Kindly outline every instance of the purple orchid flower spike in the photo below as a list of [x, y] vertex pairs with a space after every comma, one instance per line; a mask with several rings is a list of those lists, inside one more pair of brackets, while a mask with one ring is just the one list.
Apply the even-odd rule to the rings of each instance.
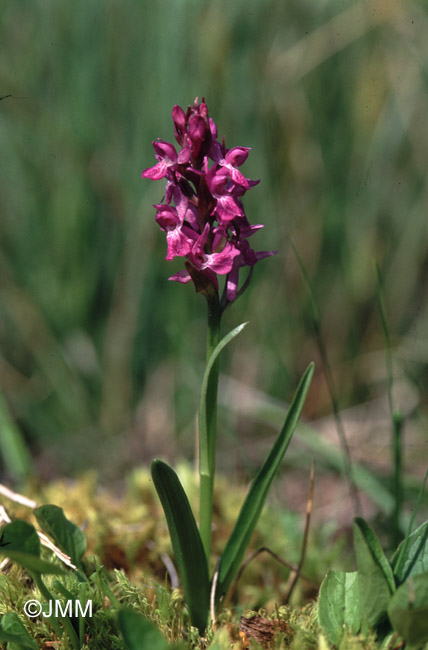
[[[175, 138], [180, 148], [178, 153], [173, 145], [160, 139], [153, 143], [157, 163], [143, 172], [142, 177], [154, 180], [166, 179], [165, 202], [155, 205], [157, 223], [166, 234], [167, 242], [167, 261], [177, 257], [184, 257], [186, 269], [176, 273], [168, 279], [184, 283], [193, 281], [196, 291], [209, 295], [219, 290], [219, 276], [226, 277], [220, 304], [222, 311], [247, 288], [255, 264], [263, 258], [274, 255], [276, 251], [254, 251], [247, 240], [263, 225], [249, 225], [242, 200], [243, 195], [259, 182], [246, 178], [239, 169], [249, 156], [250, 147], [226, 148], [224, 140], [219, 143], [217, 125], [209, 116], [205, 99], [200, 102], [197, 97], [192, 106], [188, 107], [186, 112], [176, 104], [172, 111]], [[248, 276], [239, 289], [239, 272], [244, 266], [249, 268]]]

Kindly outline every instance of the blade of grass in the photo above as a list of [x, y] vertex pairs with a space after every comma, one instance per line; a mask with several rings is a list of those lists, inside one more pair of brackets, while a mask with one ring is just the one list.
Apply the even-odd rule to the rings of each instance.
[[291, 439], [301, 413], [314, 370], [314, 365], [310, 364], [302, 377], [290, 407], [284, 424], [271, 450], [255, 478], [242, 507], [234, 528], [222, 554], [217, 589], [217, 602], [222, 594], [227, 592], [237, 572], [258, 520], [270, 487]]
[[388, 379], [388, 399], [392, 424], [393, 486], [393, 492], [395, 501], [393, 511], [391, 515], [391, 540], [392, 546], [396, 546], [402, 538], [400, 522], [402, 508], [403, 498], [402, 453], [402, 441], [404, 420], [401, 411], [395, 407], [393, 391], [394, 383], [394, 376], [390, 335], [383, 295], [383, 289], [382, 280], [378, 264], [374, 261], [374, 267], [376, 278], [376, 294], [386, 346], [385, 350]]
[[320, 320], [314, 294], [312, 288], [305, 266], [294, 242], [291, 239], [291, 245], [299, 266], [307, 292], [309, 300], [309, 305], [316, 339], [323, 366], [327, 384], [331, 400], [338, 434], [343, 453], [344, 465], [344, 472], [348, 482], [351, 496], [353, 502], [355, 514], [361, 513], [361, 506], [353, 475], [351, 456], [343, 423], [340, 415], [338, 399], [335, 383], [334, 382], [328, 357], [321, 331]]
[[31, 466], [30, 456], [23, 437], [12, 417], [5, 399], [0, 391], [0, 448], [4, 463], [13, 478], [19, 481], [29, 477]]

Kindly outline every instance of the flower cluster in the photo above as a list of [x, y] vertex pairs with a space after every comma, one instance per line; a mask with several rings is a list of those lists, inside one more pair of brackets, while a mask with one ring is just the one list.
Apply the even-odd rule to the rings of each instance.
[[[152, 143], [158, 163], [142, 172], [142, 177], [154, 180], [166, 179], [165, 197], [162, 203], [156, 204], [156, 220], [162, 230], [166, 232], [167, 244], [167, 261], [177, 256], [186, 257], [185, 269], [168, 278], [183, 283], [193, 280], [197, 291], [206, 292], [213, 288], [218, 291], [218, 275], [226, 276], [222, 301], [223, 307], [234, 300], [246, 287], [254, 265], [262, 258], [273, 255], [276, 251], [254, 252], [247, 239], [263, 226], [248, 224], [241, 197], [258, 182], [246, 178], [238, 168], [246, 161], [250, 149], [246, 147], [225, 148], [225, 141], [218, 142], [216, 125], [210, 117], [204, 99], [199, 105], [197, 97], [193, 105], [189, 106], [186, 113], [178, 105], [174, 106], [172, 113], [175, 138], [180, 148], [179, 154], [173, 145], [160, 139]], [[238, 290], [239, 269], [246, 266], [250, 268], [250, 274], [242, 287]]]

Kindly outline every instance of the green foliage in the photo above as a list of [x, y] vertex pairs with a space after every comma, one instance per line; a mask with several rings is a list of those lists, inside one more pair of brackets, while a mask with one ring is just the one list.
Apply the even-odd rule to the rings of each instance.
[[[341, 646], [342, 639], [347, 632], [355, 634], [360, 630], [366, 634], [371, 630], [376, 630], [381, 640], [391, 628], [399, 634], [410, 648], [420, 648], [428, 639], [428, 572], [423, 570], [426, 550], [427, 522], [409, 535], [395, 552], [390, 564], [385, 556], [378, 540], [373, 531], [363, 519], [357, 517], [354, 521], [354, 544], [358, 571], [351, 573], [328, 571], [320, 589], [318, 607], [318, 620], [329, 641], [336, 646]], [[400, 562], [395, 566], [396, 558], [401, 558]], [[398, 573], [391, 568], [391, 564], [398, 569]]]
[[61, 575], [64, 571], [59, 567], [40, 558], [40, 542], [35, 528], [30, 524], [22, 520], [16, 520], [11, 523], [5, 525], [1, 530], [0, 543], [0, 553], [8, 557], [19, 564], [28, 571], [38, 574], [52, 574]]
[[82, 531], [74, 524], [66, 518], [63, 509], [54, 505], [44, 505], [34, 510], [34, 514], [42, 530], [51, 536], [56, 545], [71, 558], [72, 563], [80, 567], [81, 559], [86, 550], [86, 540]]
[[399, 584], [400, 584], [410, 577], [416, 576], [428, 571], [428, 522], [425, 522], [412, 533], [406, 537], [397, 549], [391, 559], [391, 563], [394, 569], [395, 576]]
[[227, 592], [238, 570], [258, 520], [271, 485], [290, 442], [301, 413], [314, 370], [312, 363], [304, 373], [291, 404], [284, 424], [272, 448], [255, 478], [250, 488], [249, 492], [241, 509], [233, 530], [221, 557], [216, 594], [217, 601], [221, 596]]
[[318, 606], [318, 620], [328, 639], [332, 644], [339, 646], [344, 633], [347, 629], [353, 634], [357, 634], [361, 626], [360, 595], [360, 590], [358, 582], [358, 572], [345, 573], [347, 572], [329, 570], [320, 588]]
[[[209, 561], [211, 537], [213, 496], [215, 468], [216, 447], [217, 403], [218, 363], [220, 352], [243, 330], [247, 323], [243, 323], [232, 330], [215, 346], [208, 358], [202, 382], [199, 412], [199, 463], [200, 485], [200, 528], [201, 536], [207, 557], [207, 561]], [[219, 335], [220, 320], [218, 320], [213, 327], [214, 332], [211, 333], [210, 323], [208, 337]], [[214, 389], [210, 388], [214, 382]]]
[[192, 624], [196, 626], [202, 634], [206, 626], [208, 617], [210, 589], [207, 563], [205, 553], [195, 519], [186, 495], [176, 474], [168, 465], [159, 460], [153, 460], [152, 465], [152, 477], [166, 517], [176, 560], [183, 585], [186, 601], [189, 608]]
[[391, 567], [374, 532], [363, 519], [357, 517], [354, 521], [354, 545], [358, 572], [359, 594], [362, 619], [370, 628], [376, 627], [386, 615], [387, 608], [391, 595], [395, 590], [395, 583]]
[[184, 646], [177, 644], [171, 645], [159, 631], [154, 624], [149, 621], [143, 616], [132, 610], [126, 609], [121, 609], [118, 613], [118, 626], [125, 642], [126, 650], [141, 650], [142, 647], [152, 650], [168, 650], [168, 648], [182, 649]]
[[413, 648], [418, 648], [428, 640], [428, 572], [416, 575], [414, 578], [407, 579], [406, 582], [399, 587], [391, 599], [388, 608], [388, 615], [394, 628], [406, 642], [406, 647]]
[[31, 637], [27, 630], [15, 612], [10, 612], [2, 616], [0, 631], [0, 641], [7, 644], [7, 650], [37, 650], [39, 646]]

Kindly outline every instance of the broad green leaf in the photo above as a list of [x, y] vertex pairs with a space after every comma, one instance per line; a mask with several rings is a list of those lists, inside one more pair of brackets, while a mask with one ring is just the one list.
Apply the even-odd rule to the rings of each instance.
[[404, 582], [407, 578], [428, 572], [428, 520], [407, 537], [399, 546], [391, 559], [391, 564], [394, 568], [394, 573], [399, 583]]
[[391, 622], [394, 628], [406, 642], [406, 647], [420, 647], [424, 643], [428, 641], [428, 572], [411, 577], [403, 584], [399, 587], [392, 597], [388, 609], [388, 614]]
[[8, 612], [1, 618], [0, 637], [0, 642], [8, 643], [8, 649], [13, 650], [38, 650], [39, 646], [37, 642], [33, 639], [31, 637], [25, 626], [21, 621], [15, 612]]
[[26, 521], [17, 519], [3, 527], [0, 532], [0, 552], [7, 555], [7, 551], [19, 551], [39, 557], [41, 548], [39, 538], [36, 529]]
[[301, 413], [313, 373], [314, 365], [310, 363], [300, 382], [287, 414], [285, 422], [271, 450], [253, 481], [248, 494], [244, 502], [234, 528], [222, 554], [216, 593], [216, 602], [228, 590], [238, 570], [258, 520], [272, 482], [290, 442], [295, 428]]
[[159, 460], [153, 460], [151, 467], [152, 477], [166, 517], [176, 561], [183, 585], [186, 603], [189, 609], [192, 624], [199, 629], [201, 633], [205, 630], [209, 612], [210, 584], [207, 563], [203, 546], [193, 513], [183, 488], [176, 473], [165, 463]]
[[395, 583], [391, 567], [374, 532], [362, 518], [356, 518], [353, 525], [354, 539], [354, 545], [357, 563], [361, 613], [364, 621], [371, 627], [375, 627], [386, 615], [387, 608], [392, 594], [395, 590]]
[[359, 591], [358, 576], [357, 572], [345, 573], [347, 572], [329, 570], [321, 585], [319, 594], [318, 607], [318, 617], [319, 623], [330, 642], [335, 645], [339, 645], [346, 627], [352, 634], [357, 634], [361, 625], [361, 618], [359, 598]]
[[44, 560], [40, 559], [40, 541], [37, 532], [33, 526], [24, 520], [16, 520], [11, 523], [6, 525], [1, 529], [0, 538], [0, 553], [9, 558], [30, 572], [61, 575], [65, 573], [61, 568]]
[[118, 626], [125, 643], [126, 650], [141, 650], [145, 648], [152, 650], [170, 650], [172, 647], [177, 649], [181, 646], [176, 645], [172, 646], [152, 622], [142, 615], [130, 609], [121, 609], [118, 613]]
[[86, 540], [84, 534], [76, 525], [66, 518], [63, 509], [55, 505], [43, 505], [33, 510], [39, 524], [43, 531], [49, 535], [60, 549], [70, 557], [74, 565], [78, 566], [83, 555], [86, 549]]

